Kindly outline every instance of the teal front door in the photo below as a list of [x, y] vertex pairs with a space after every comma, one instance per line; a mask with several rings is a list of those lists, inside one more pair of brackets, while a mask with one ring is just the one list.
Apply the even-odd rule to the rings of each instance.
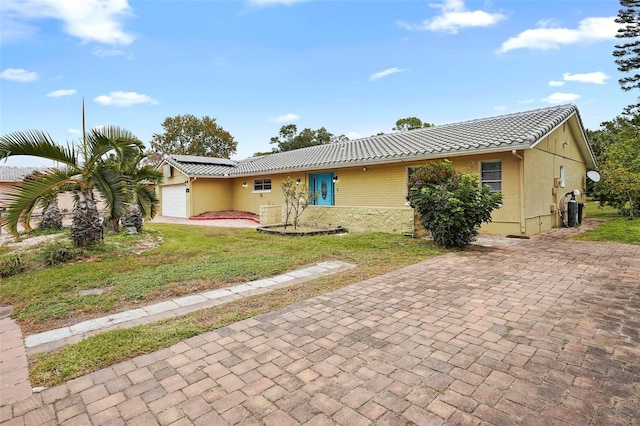
[[316, 205], [327, 205], [329, 206], [334, 205], [334, 194], [333, 173], [319, 173], [310, 175], [310, 192], [318, 194], [313, 204]]

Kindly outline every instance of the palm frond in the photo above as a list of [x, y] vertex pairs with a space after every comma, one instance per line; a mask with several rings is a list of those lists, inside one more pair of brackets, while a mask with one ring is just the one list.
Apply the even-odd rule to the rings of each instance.
[[114, 154], [116, 162], [121, 164], [133, 160], [138, 154], [144, 150], [144, 144], [128, 130], [115, 126], [105, 126], [99, 129], [93, 129], [87, 134], [88, 158], [86, 160], [88, 165], [92, 164], [105, 159], [104, 157], [110, 153]]
[[6, 202], [8, 206], [7, 212], [0, 221], [11, 233], [17, 234], [17, 225], [21, 222], [28, 222], [35, 207], [40, 200], [52, 191], [62, 191], [77, 187], [78, 181], [78, 175], [77, 170], [71, 169], [51, 169], [45, 173], [35, 176], [13, 185], [8, 188], [3, 198]]
[[127, 202], [131, 201], [131, 196], [129, 192], [126, 180], [115, 164], [109, 163], [98, 163], [94, 169], [93, 178], [93, 183], [102, 196], [109, 212], [109, 218], [113, 219], [122, 217], [126, 211]]
[[140, 208], [141, 213], [144, 218], [153, 218], [157, 213], [157, 208], [159, 203], [159, 199], [153, 187], [147, 184], [141, 183], [137, 183], [131, 186], [131, 188], [135, 195], [135, 200]]
[[163, 182], [164, 176], [162, 171], [155, 169], [155, 167], [148, 165], [142, 167], [135, 170], [129, 174], [130, 181], [134, 182], [154, 184], [159, 184]]
[[71, 167], [77, 167], [78, 161], [77, 154], [73, 147], [64, 147], [58, 144], [46, 133], [36, 130], [28, 130], [26, 131], [18, 131], [9, 133], [0, 137], [0, 159], [5, 159], [11, 156], [21, 155], [38, 157], [62, 163]]

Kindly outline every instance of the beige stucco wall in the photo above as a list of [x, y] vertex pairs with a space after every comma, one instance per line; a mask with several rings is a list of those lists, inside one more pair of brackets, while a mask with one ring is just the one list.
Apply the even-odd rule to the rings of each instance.
[[186, 195], [196, 194], [188, 198], [191, 204], [187, 206], [187, 210], [190, 212], [190, 216], [196, 216], [204, 212], [211, 211], [219, 211], [232, 209], [232, 200], [231, 181], [227, 179], [208, 179], [199, 178], [191, 180], [189, 185], [190, 193]]
[[[294, 180], [301, 178], [301, 185], [309, 186], [306, 181], [304, 173], [295, 173], [291, 174], [285, 174], [243, 177], [231, 179], [232, 210], [237, 210], [248, 211], [255, 214], [260, 214], [260, 206], [265, 205], [280, 205], [284, 203], [284, 197], [281, 187], [282, 182], [288, 177]], [[253, 191], [254, 179], [271, 179], [272, 187], [271, 191]], [[246, 181], [246, 187], [242, 186]]]
[[[568, 201], [570, 197], [563, 197], [568, 192], [577, 188], [582, 194], [575, 199], [579, 202], [585, 203], [586, 179], [587, 168], [585, 160], [578, 146], [580, 136], [575, 134], [572, 127], [568, 124], [560, 126], [544, 139], [533, 149], [524, 152], [525, 215], [527, 227], [527, 236], [556, 227], [561, 226], [562, 222], [558, 213], [552, 211], [552, 203], [559, 209], [564, 210], [564, 201]], [[561, 165], [565, 170], [565, 183], [563, 188], [557, 185]]]

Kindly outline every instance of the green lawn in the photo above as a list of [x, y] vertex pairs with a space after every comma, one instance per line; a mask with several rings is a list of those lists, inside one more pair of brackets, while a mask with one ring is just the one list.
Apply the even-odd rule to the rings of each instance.
[[587, 211], [588, 217], [603, 220], [603, 223], [594, 229], [585, 232], [578, 235], [574, 239], [579, 240], [592, 241], [613, 242], [640, 245], [640, 216], [630, 221], [628, 216], [621, 216], [613, 209], [609, 207], [600, 208], [597, 202], [592, 202], [588, 204]]

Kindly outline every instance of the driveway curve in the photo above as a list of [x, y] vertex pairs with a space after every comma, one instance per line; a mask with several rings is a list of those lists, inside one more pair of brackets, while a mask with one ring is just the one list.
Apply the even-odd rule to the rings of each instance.
[[253, 319], [246, 320], [51, 388], [22, 401], [2, 407], [0, 420], [10, 424], [155, 424], [356, 425], [521, 424], [544, 425], [640, 425], [640, 246], [573, 241], [567, 239], [575, 229], [559, 229], [528, 239], [483, 238], [467, 250], [434, 258]]

